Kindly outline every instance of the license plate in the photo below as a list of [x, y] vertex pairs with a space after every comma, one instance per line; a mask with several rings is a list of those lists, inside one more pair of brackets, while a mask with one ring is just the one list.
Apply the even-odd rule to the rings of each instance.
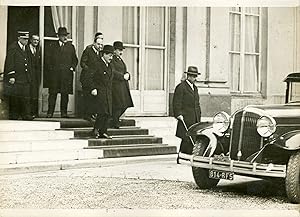
[[234, 179], [234, 173], [232, 172], [221, 171], [215, 170], [209, 170], [209, 178], [217, 179], [221, 179], [232, 180]]

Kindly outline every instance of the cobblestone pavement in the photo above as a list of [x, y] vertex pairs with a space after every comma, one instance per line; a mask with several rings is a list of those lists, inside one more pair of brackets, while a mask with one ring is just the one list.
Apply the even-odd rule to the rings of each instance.
[[0, 208], [3, 209], [11, 208], [16, 209], [22, 208], [31, 209], [91, 209], [89, 208], [98, 209], [228, 209], [232, 210], [239, 209], [252, 210], [256, 209], [293, 210], [299, 210], [299, 205], [290, 204], [285, 196], [284, 190], [283, 186], [266, 181], [236, 176], [235, 182], [221, 181], [216, 189], [208, 190], [199, 190], [193, 180], [191, 168], [184, 165], [178, 165], [173, 161], [162, 161], [160, 162], [146, 162], [133, 164], [94, 168], [67, 170], [52, 172], [35, 173], [15, 175], [6, 175], [0, 176]]

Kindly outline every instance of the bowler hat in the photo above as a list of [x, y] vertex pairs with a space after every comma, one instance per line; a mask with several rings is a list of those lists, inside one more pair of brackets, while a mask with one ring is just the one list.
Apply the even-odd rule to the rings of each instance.
[[67, 35], [70, 33], [67, 32], [67, 28], [65, 27], [59, 27], [58, 30], [57, 35]]
[[120, 41], [115, 41], [113, 44], [114, 49], [118, 49], [122, 50], [126, 48], [124, 47], [122, 42]]
[[25, 39], [29, 39], [29, 32], [27, 31], [18, 31], [17, 34], [18, 32], [18, 37]]
[[199, 73], [197, 67], [195, 66], [189, 66], [187, 72], [184, 72], [188, 74], [186, 75], [196, 75], [196, 76], [201, 74]]
[[102, 52], [107, 54], [108, 53], [114, 53], [114, 50], [113, 46], [109, 45], [104, 45]]

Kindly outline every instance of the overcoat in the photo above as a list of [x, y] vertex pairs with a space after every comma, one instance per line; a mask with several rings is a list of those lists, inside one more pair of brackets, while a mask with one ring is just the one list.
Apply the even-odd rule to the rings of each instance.
[[104, 61], [104, 60], [100, 58], [101, 59], [97, 62], [95, 67], [96, 69], [93, 74], [88, 74], [87, 79], [87, 87], [90, 93], [93, 89], [97, 89], [97, 95], [93, 97], [95, 108], [97, 114], [101, 114], [112, 115], [112, 86], [113, 74], [110, 65], [107, 66]]
[[83, 52], [81, 57], [80, 64], [80, 65], [82, 69], [80, 76], [80, 81], [82, 85], [83, 90], [85, 90], [87, 87], [87, 80], [88, 74], [93, 74], [96, 70], [97, 62], [101, 61], [100, 60], [100, 58], [99, 54], [97, 54], [93, 48], [93, 45], [88, 45]]
[[[30, 85], [32, 80], [31, 69], [31, 63], [29, 55], [28, 47], [26, 45], [26, 49], [24, 52], [19, 46], [18, 42], [14, 42], [8, 49], [4, 67], [4, 94], [8, 96], [13, 96], [30, 97]], [[15, 83], [10, 85], [9, 80], [10, 78], [15, 78]]]
[[41, 61], [40, 50], [41, 49], [37, 48], [35, 53], [32, 53], [32, 52], [29, 45], [28, 50], [29, 50], [29, 54], [31, 62], [32, 69], [31, 73], [32, 77], [31, 90], [31, 97], [34, 98], [38, 98], [38, 92], [40, 83], [41, 75]]
[[[201, 114], [201, 110], [199, 100], [199, 96], [197, 87], [193, 84], [194, 90], [190, 87], [186, 80], [185, 80], [176, 86], [173, 99], [173, 104], [174, 116], [177, 117], [180, 115], [182, 115], [187, 126], [188, 127], [195, 123], [200, 122]], [[182, 121], [178, 120], [176, 134], [176, 136], [182, 139], [186, 138], [186, 131], [182, 122]]]
[[127, 68], [126, 65], [123, 60], [115, 55], [114, 54], [111, 64], [110, 64], [112, 68], [113, 74], [113, 82], [112, 86], [113, 92], [112, 90], [113, 104], [113, 108], [116, 109], [125, 110], [130, 107], [133, 107], [133, 103], [132, 98], [130, 92], [129, 83], [128, 81], [124, 79], [124, 74], [128, 73], [127, 72]]
[[71, 66], [75, 70], [78, 63], [78, 58], [77, 58], [74, 45], [70, 42], [67, 42], [61, 47], [58, 40], [50, 45], [49, 62], [49, 90], [56, 93], [60, 93], [73, 94], [73, 71], [70, 70]]

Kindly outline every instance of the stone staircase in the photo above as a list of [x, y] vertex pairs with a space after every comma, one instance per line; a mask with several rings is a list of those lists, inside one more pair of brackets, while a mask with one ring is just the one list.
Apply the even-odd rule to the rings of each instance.
[[122, 120], [120, 129], [109, 129], [108, 132], [114, 139], [95, 139], [91, 138], [92, 134], [92, 130], [91, 123], [85, 120], [72, 118], [68, 119], [54, 118], [48, 119], [44, 118], [40, 118], [34, 121], [16, 121], [0, 120], [0, 165], [24, 164], [28, 163], [45, 162], [58, 162], [74, 160], [80, 160], [124, 157], [158, 155], [172, 154], [176, 153], [176, 146], [170, 146], [162, 143], [162, 138], [149, 135], [149, 130], [135, 126], [135, 120], [126, 119]]

